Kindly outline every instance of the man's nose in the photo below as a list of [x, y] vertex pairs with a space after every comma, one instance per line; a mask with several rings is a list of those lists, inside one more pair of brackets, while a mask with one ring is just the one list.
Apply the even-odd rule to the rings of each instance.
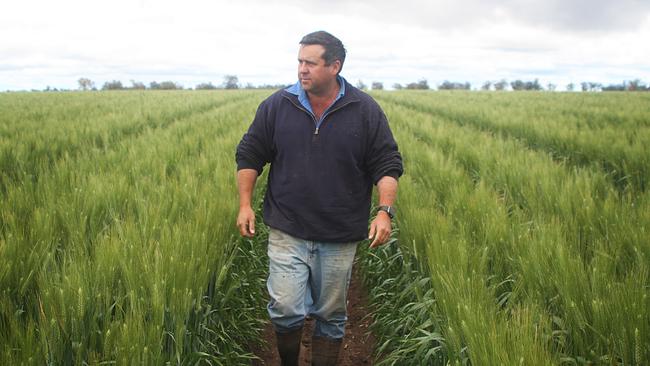
[[300, 63], [299, 66], [299, 72], [302, 73], [306, 73], [308, 72], [308, 68], [306, 67], [306, 63]]

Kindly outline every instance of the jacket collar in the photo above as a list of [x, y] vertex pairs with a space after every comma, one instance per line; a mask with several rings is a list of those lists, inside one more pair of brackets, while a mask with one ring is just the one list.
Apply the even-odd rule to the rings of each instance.
[[[292, 85], [285, 89], [287, 91], [292, 94], [299, 96], [304, 95], [306, 98], [306, 93], [302, 87], [299, 80], [296, 83]], [[339, 98], [345, 95], [346, 85], [346, 80], [342, 77], [339, 75], [337, 75], [337, 79], [339, 86], [340, 84]]]
[[[338, 103], [346, 103], [360, 101], [354, 89], [344, 78], [340, 76], [336, 76], [340, 86], [339, 94], [332, 105], [333, 106]], [[296, 100], [306, 109], [313, 113], [306, 93], [302, 87], [299, 81], [284, 90], [286, 97]]]

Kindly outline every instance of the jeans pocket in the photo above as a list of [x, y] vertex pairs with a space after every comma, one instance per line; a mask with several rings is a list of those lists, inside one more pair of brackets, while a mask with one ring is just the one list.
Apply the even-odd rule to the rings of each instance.
[[273, 228], [269, 233], [268, 251], [269, 263], [269, 271], [272, 273], [294, 273], [298, 271], [297, 265], [298, 267], [300, 264], [300, 252], [299, 247], [300, 243], [294, 238], [287, 234]]

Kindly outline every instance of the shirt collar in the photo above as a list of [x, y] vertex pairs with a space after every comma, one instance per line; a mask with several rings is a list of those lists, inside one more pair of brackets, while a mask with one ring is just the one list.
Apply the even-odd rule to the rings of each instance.
[[[306, 92], [302, 87], [300, 81], [298, 81], [293, 85], [285, 89], [288, 92], [297, 96], [302, 106], [306, 108], [309, 112], [313, 113], [313, 111]], [[345, 79], [339, 75], [337, 75], [337, 80], [340, 87], [339, 92], [336, 98], [332, 103], [332, 105], [341, 98], [345, 95]]]

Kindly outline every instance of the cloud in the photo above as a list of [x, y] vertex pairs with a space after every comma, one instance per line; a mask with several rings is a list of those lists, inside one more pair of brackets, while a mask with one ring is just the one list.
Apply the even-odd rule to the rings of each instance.
[[527, 26], [559, 31], [585, 32], [627, 31], [636, 29], [647, 20], [650, 10], [650, 2], [642, 0], [541, 0], [434, 0], [430, 1], [422, 0], [362, 0], [351, 2], [343, 0], [282, 0], [310, 10], [314, 14], [320, 13], [337, 14], [345, 13], [364, 16], [369, 19], [378, 19], [385, 23], [399, 23], [443, 31], [471, 28], [479, 28], [485, 25], [507, 21]]
[[[539, 77], [541, 81], [590, 79], [605, 82], [634, 78], [650, 79], [647, 68], [640, 68], [650, 57], [650, 2], [630, 0], [611, 2], [604, 0], [518, 0], [400, 0], [351, 0], [243, 0], [236, 2], [221, 0], [186, 0], [182, 6], [171, 0], [115, 0], [109, 3], [91, 3], [84, 0], [21, 0], [8, 3], [0, 14], [0, 34], [11, 36], [0, 37], [0, 89], [42, 88], [46, 85], [75, 88], [78, 77], [89, 77], [99, 85], [116, 78], [126, 84], [131, 79], [145, 82], [171, 80], [190, 87], [202, 82], [222, 83], [225, 74], [237, 74], [241, 83], [287, 83], [295, 80], [298, 43], [303, 34], [322, 28], [341, 38], [349, 52], [343, 72], [350, 81], [383, 81], [387, 86], [427, 78], [432, 86], [445, 80], [471, 81], [475, 85], [485, 80]], [[604, 65], [580, 69], [577, 65], [595, 63]]]
[[593, 31], [597, 32], [612, 31], [626, 31], [638, 29], [647, 19], [650, 9], [650, 2], [635, 0], [620, 0], [616, 1], [604, 0], [557, 0], [516, 2], [511, 0], [511, 4], [504, 9], [513, 19], [521, 19], [527, 24], [544, 26], [554, 30], [571, 31]]

